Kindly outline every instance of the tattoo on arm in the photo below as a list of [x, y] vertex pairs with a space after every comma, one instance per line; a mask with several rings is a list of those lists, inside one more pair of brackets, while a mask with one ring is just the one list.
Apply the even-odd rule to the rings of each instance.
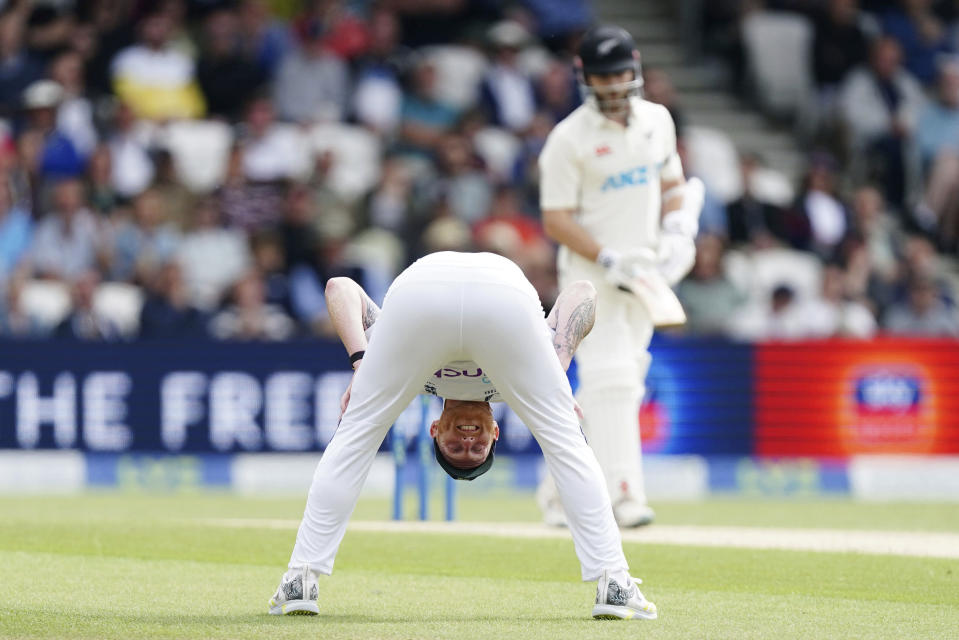
[[363, 327], [364, 331], [368, 329], [375, 323], [380, 311], [376, 304], [367, 296], [364, 295], [363, 306]]
[[557, 326], [553, 344], [557, 352], [561, 354], [565, 353], [571, 357], [575, 352], [583, 338], [589, 333], [593, 326], [595, 318], [595, 300], [590, 297], [581, 302], [572, 310], [563, 327]]

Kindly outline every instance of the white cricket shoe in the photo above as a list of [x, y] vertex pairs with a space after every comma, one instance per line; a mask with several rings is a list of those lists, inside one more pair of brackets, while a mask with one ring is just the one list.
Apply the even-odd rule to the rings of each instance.
[[655, 512], [645, 502], [641, 502], [631, 496], [625, 496], [613, 505], [614, 516], [618, 525], [623, 528], [635, 528], [651, 524], [655, 518]]
[[320, 612], [317, 604], [318, 596], [318, 582], [316, 577], [309, 569], [309, 565], [305, 565], [295, 570], [289, 570], [283, 577], [275, 595], [269, 600], [269, 613], [273, 615], [316, 615]]
[[608, 571], [604, 571], [602, 577], [598, 580], [596, 602], [592, 611], [592, 616], [597, 619], [656, 619], [658, 615], [656, 606], [647, 600], [636, 585], [642, 580], [629, 578], [626, 585], [621, 585], [615, 580], [610, 577]]

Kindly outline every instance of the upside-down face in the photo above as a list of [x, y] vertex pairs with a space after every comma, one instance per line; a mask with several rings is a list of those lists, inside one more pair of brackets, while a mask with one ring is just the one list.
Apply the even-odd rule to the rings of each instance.
[[493, 444], [499, 438], [499, 428], [493, 418], [489, 402], [447, 400], [440, 418], [432, 423], [430, 432], [443, 456], [452, 466], [462, 469], [470, 469], [481, 465], [486, 459]]

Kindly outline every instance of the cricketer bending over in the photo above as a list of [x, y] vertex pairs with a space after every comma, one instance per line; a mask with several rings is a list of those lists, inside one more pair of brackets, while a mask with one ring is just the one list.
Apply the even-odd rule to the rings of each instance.
[[[454, 478], [472, 480], [492, 465], [494, 443], [500, 434], [487, 402], [500, 399], [508, 403], [539, 442], [563, 503], [584, 581], [598, 580], [594, 618], [657, 618], [656, 606], [647, 601], [630, 575], [600, 468], [581, 431], [574, 400], [564, 372], [578, 344], [593, 324], [593, 287], [580, 282], [563, 292], [547, 322], [536, 292], [515, 264], [499, 255], [443, 252], [423, 257], [399, 275], [389, 289], [381, 312], [355, 283], [347, 279], [332, 279], [326, 288], [331, 317], [357, 371], [341, 403], [345, 410], [334, 436], [317, 466], [289, 565], [270, 604], [270, 614], [318, 614], [318, 574], [331, 574], [335, 555], [378, 448], [396, 419], [417, 394], [427, 391], [447, 399], [441, 417], [430, 426], [439, 463]], [[432, 374], [445, 367], [481, 368], [489, 381], [478, 386], [455, 378], [437, 378]]]
[[[703, 184], [696, 178], [686, 181], [677, 151], [674, 124], [666, 108], [640, 98], [642, 82], [639, 54], [630, 34], [617, 26], [598, 26], [584, 34], [576, 61], [585, 103], [553, 128], [540, 155], [541, 205], [545, 233], [561, 245], [557, 260], [560, 285], [586, 279], [596, 286], [598, 301], [595, 328], [577, 352], [578, 400], [585, 417], [584, 430], [604, 472], [616, 520], [623, 527], [639, 526], [651, 522], [654, 516], [647, 503], [641, 466], [638, 415], [650, 358], [648, 348], [653, 331], [652, 314], [631, 291], [634, 277], [657, 273], [669, 284], [676, 284], [693, 266], [699, 214], [703, 203]], [[546, 524], [563, 525], [566, 519], [549, 476], [537, 491]]]

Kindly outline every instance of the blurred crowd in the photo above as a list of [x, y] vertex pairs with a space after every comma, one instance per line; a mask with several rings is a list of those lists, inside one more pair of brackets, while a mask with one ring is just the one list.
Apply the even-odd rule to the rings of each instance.
[[[581, 103], [572, 61], [578, 37], [593, 20], [587, 0], [0, 0], [0, 337], [105, 340], [196, 338], [270, 340], [331, 335], [323, 293], [327, 278], [345, 275], [358, 280], [377, 302], [398, 272], [420, 255], [437, 250], [495, 250], [520, 264], [548, 307], [556, 297], [555, 248], [539, 225], [536, 159], [551, 127]], [[763, 340], [879, 333], [959, 336], [949, 259], [959, 244], [959, 63], [945, 55], [957, 48], [956, 3], [831, 0], [761, 3], [721, 0], [704, 3], [706, 51], [742, 69], [742, 44], [735, 35], [741, 21], [754, 11], [787, 10], [814, 19], [815, 125], [807, 174], [789, 201], [767, 197], [769, 169], [758, 155], [740, 154], [741, 193], [732, 198], [707, 197], [695, 269], [678, 289], [690, 315], [688, 333]], [[646, 98], [666, 105], [674, 115], [687, 174], [697, 174], [685, 144], [686, 117], [668, 74], [646, 67]]]
[[[959, 2], [928, 0], [720, 0], [703, 4], [706, 55], [723, 60], [741, 94], [769, 112], [770, 78], [764, 78], [757, 57], [784, 57], [779, 68], [793, 74], [786, 81], [798, 88], [808, 84], [787, 111], [773, 112], [809, 154], [803, 178], [787, 199], [770, 187], [770, 170], [758, 154], [740, 153], [742, 191], [702, 234], [697, 265], [679, 289], [692, 317], [691, 330], [702, 333], [722, 333], [748, 339], [792, 339], [835, 336], [868, 337], [877, 334], [959, 337], [959, 319], [956, 309], [959, 239]], [[745, 268], [761, 268], [765, 285], [760, 299], [738, 284], [737, 275]], [[798, 33], [796, 49], [788, 43]]]
[[554, 250], [538, 224], [536, 157], [552, 125], [577, 107], [580, 99], [571, 64], [576, 37], [593, 19], [581, 0], [526, 0], [520, 3], [483, 0], [274, 1], [260, 0], [6, 0], [0, 12], [0, 336], [102, 339], [201, 337], [272, 340], [330, 334], [323, 284], [331, 276], [353, 276], [379, 302], [394, 276], [419, 255], [442, 249], [497, 251], [521, 263], [548, 305], [555, 296]]

